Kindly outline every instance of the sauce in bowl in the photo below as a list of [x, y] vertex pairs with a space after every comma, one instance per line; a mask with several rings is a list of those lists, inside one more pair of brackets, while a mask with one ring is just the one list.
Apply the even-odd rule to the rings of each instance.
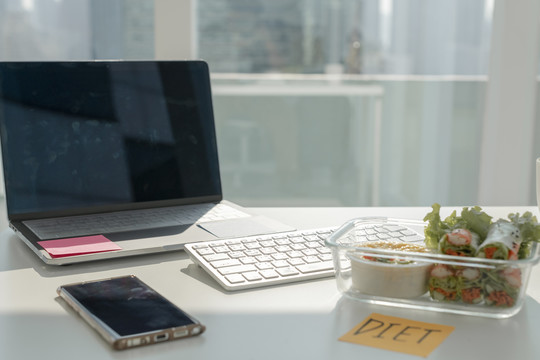
[[354, 289], [364, 294], [375, 296], [398, 298], [412, 298], [420, 296], [426, 293], [428, 289], [428, 275], [432, 264], [413, 261], [408, 260], [397, 253], [395, 257], [389, 256], [382, 256], [378, 254], [366, 255], [365, 249], [390, 250], [402, 252], [421, 253], [430, 253], [429, 249], [417, 244], [412, 244], [400, 242], [392, 242], [378, 241], [359, 245], [363, 250], [357, 253], [353, 250], [349, 252], [348, 256], [351, 262], [351, 267], [352, 285]]

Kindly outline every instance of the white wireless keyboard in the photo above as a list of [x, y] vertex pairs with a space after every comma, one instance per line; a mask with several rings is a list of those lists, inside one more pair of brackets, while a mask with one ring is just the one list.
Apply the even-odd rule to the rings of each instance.
[[[193, 261], [204, 269], [223, 287], [228, 290], [239, 290], [334, 276], [334, 270], [331, 250], [325, 246], [324, 241], [337, 227], [297, 231], [225, 240], [216, 240], [185, 245], [185, 249]], [[366, 224], [356, 228], [356, 236], [363, 236], [365, 241], [393, 240], [411, 243], [424, 242], [424, 237], [413, 229], [402, 225], [382, 224]]]
[[332, 227], [248, 237], [223, 240], [215, 240], [184, 245], [185, 249], [193, 261], [204, 269], [224, 288], [228, 290], [238, 290], [334, 276], [334, 270], [331, 250], [325, 246], [324, 240], [337, 227]]

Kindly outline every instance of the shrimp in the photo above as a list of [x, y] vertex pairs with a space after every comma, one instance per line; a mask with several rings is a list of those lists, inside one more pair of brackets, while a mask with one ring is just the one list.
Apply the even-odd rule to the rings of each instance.
[[469, 230], [465, 229], [457, 229], [446, 235], [448, 242], [456, 246], [462, 246], [471, 244], [473, 237], [472, 233]]
[[501, 273], [502, 277], [506, 280], [509, 285], [515, 288], [517, 288], [521, 287], [522, 283], [521, 276], [521, 270], [518, 268], [510, 268], [510, 267], [501, 271]]
[[479, 269], [467, 267], [467, 268], [458, 271], [457, 274], [459, 276], [465, 278], [465, 279], [470, 281], [475, 280], [480, 278], [482, 274]]
[[442, 279], [443, 278], [454, 275], [454, 274], [451, 268], [450, 269], [447, 265], [441, 264], [436, 264], [431, 271], [431, 276]]

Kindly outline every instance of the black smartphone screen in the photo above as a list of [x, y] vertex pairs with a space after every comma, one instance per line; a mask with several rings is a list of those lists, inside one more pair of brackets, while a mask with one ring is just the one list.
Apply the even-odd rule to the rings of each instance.
[[87, 310], [107, 325], [120, 336], [126, 336], [188, 325], [195, 323], [187, 314], [134, 276], [116, 278], [65, 286], [62, 287]]

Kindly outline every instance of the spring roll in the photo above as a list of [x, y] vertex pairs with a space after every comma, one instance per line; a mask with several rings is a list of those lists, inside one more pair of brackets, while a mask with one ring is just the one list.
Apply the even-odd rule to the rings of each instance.
[[466, 229], [457, 229], [444, 235], [439, 242], [439, 250], [442, 254], [471, 257], [476, 255], [479, 245], [480, 236]]
[[505, 307], [513, 307], [517, 298], [518, 298], [522, 283], [521, 272], [521, 268], [509, 267], [503, 270], [486, 271], [486, 278], [484, 286], [485, 292], [485, 300], [487, 305]]
[[440, 301], [458, 301], [457, 282], [457, 278], [454, 269], [449, 266], [441, 264], [437, 264], [430, 270], [429, 283], [429, 291], [432, 299]]
[[477, 256], [489, 259], [512, 260], [517, 260], [519, 250], [522, 240], [519, 228], [512, 223], [505, 221], [499, 221], [491, 225], [487, 237], [478, 249]]
[[484, 297], [483, 284], [483, 273], [479, 269], [471, 267], [466, 267], [460, 269], [456, 271], [458, 295], [464, 303], [473, 304], [477, 304], [483, 301]]

